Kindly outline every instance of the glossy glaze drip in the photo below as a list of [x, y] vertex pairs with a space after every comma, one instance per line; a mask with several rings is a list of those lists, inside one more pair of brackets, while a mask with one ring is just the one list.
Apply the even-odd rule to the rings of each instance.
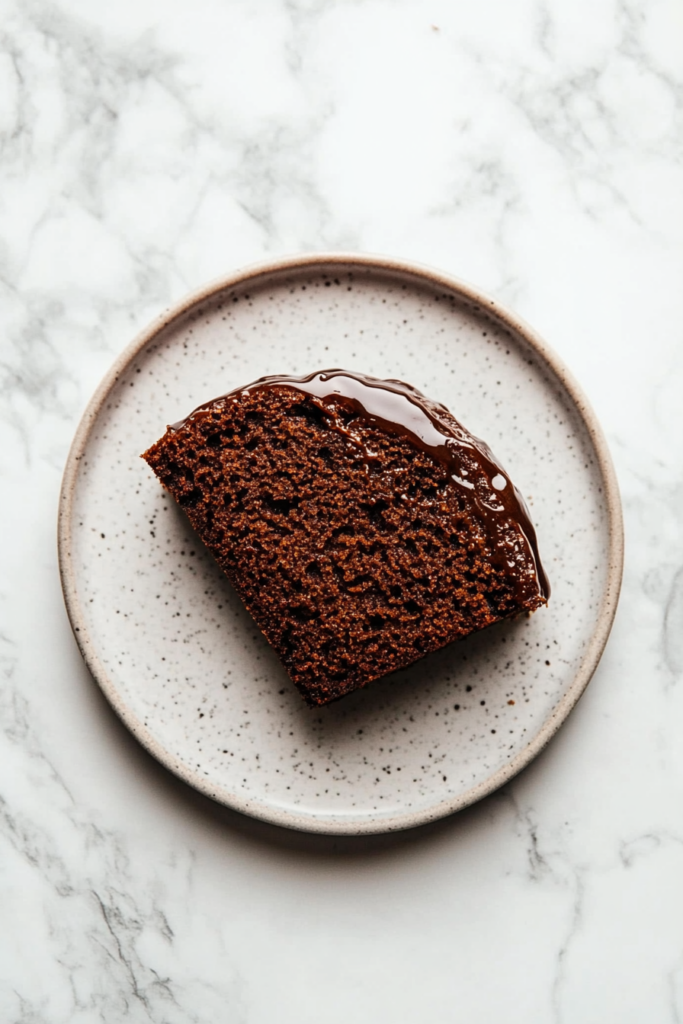
[[354, 430], [354, 423], [358, 420], [404, 438], [442, 465], [456, 485], [467, 491], [474, 502], [482, 519], [492, 525], [508, 519], [515, 522], [526, 541], [535, 564], [540, 595], [546, 600], [550, 594], [550, 587], [540, 559], [535, 531], [524, 499], [486, 444], [463, 428], [444, 406], [429, 399], [416, 389], [398, 380], [383, 380], [338, 369], [333, 369], [298, 377], [282, 375], [265, 377], [200, 406], [187, 417], [169, 428], [174, 431], [181, 429], [187, 422], [256, 389], [286, 386], [306, 394], [326, 413], [330, 426], [357, 444], [368, 461], [377, 457], [368, 446], [367, 437]]

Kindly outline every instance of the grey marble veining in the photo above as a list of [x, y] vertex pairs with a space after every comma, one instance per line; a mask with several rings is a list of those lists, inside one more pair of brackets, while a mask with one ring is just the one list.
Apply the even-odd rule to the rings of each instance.
[[[108, 5], [4, 1], [0, 18], [0, 463], [3, 485], [0, 585], [0, 1020], [25, 1024], [112, 1022], [401, 1022], [665, 1024], [683, 1019], [683, 646], [682, 410], [683, 364], [683, 97], [681, 8], [669, 2], [397, 2], [139, 2]], [[513, 305], [545, 335], [584, 385], [608, 434], [623, 489], [628, 557], [621, 607], [606, 655], [584, 698], [550, 748], [502, 793], [442, 824], [404, 837], [357, 841], [288, 835], [219, 810], [169, 777], [131, 741], [98, 694], [75, 651], [58, 588], [54, 528], [61, 470], [80, 412], [115, 354], [160, 310], [209, 278], [268, 254], [341, 246], [424, 260], [478, 284]]]

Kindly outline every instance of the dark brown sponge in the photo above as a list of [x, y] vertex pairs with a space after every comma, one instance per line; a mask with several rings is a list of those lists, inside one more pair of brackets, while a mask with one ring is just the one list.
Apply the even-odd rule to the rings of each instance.
[[[522, 500], [485, 445], [475, 439], [446, 411], [407, 386], [332, 370], [305, 378], [266, 378], [201, 408], [168, 432], [142, 456], [185, 511], [196, 531], [220, 564], [309, 705], [326, 704], [447, 644], [502, 619], [544, 605], [549, 591], [536, 549], [536, 539]], [[431, 424], [444, 442], [439, 447], [417, 419]], [[379, 414], [372, 404], [389, 397]], [[409, 420], [395, 413], [405, 405]]]

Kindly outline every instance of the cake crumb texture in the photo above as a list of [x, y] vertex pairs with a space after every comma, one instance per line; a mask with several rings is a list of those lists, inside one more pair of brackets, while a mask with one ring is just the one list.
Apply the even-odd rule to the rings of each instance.
[[[186, 513], [196, 531], [223, 569], [308, 704], [326, 704], [453, 641], [507, 617], [538, 608], [546, 599], [528, 539], [513, 515], [481, 516], [482, 503], [498, 500], [477, 450], [462, 446], [460, 478], [403, 434], [386, 430], [351, 399], [339, 397], [324, 401], [283, 382], [245, 388], [198, 410], [153, 445], [143, 457]], [[443, 410], [441, 427], [448, 432], [450, 415]], [[464, 429], [451, 417], [454, 436]]]

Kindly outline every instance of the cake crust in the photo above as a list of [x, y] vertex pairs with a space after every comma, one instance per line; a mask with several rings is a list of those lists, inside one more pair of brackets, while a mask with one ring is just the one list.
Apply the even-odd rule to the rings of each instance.
[[535, 532], [523, 499], [487, 446], [464, 429], [448, 410], [401, 381], [384, 381], [338, 369], [299, 377], [268, 377], [207, 403], [173, 426], [142, 456], [185, 511], [196, 531], [224, 570], [308, 704], [324, 705], [453, 641], [500, 620], [544, 605], [551, 591], [540, 561]]

